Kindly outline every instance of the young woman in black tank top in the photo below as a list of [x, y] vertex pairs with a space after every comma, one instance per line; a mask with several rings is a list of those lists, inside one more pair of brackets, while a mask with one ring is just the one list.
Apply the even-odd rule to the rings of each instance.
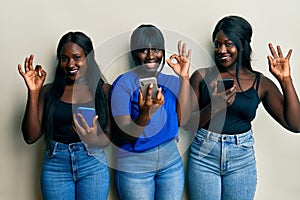
[[[244, 19], [238, 16], [228, 16], [220, 20], [213, 31], [214, 52], [216, 67], [196, 70], [193, 74], [190, 81], [195, 93], [193, 104], [194, 116], [189, 123], [198, 123], [198, 130], [190, 149], [188, 168], [188, 185], [191, 199], [203, 199], [207, 200], [224, 199], [253, 199], [255, 194], [257, 179], [256, 166], [253, 147], [254, 141], [251, 128], [251, 123], [255, 117], [257, 108], [260, 102], [271, 116], [283, 127], [292, 132], [300, 132], [300, 107], [299, 100], [292, 81], [289, 62], [292, 51], [291, 50], [284, 56], [279, 45], [276, 51], [270, 43], [269, 48], [272, 55], [268, 57], [270, 71], [281, 85], [282, 94], [274, 82], [260, 73], [252, 69], [250, 56], [252, 51], [250, 45], [252, 33], [251, 25]], [[234, 79], [234, 86], [225, 91], [217, 92], [217, 80], [226, 78]]]
[[[46, 78], [46, 73], [40, 65], [33, 66], [33, 55], [26, 57], [24, 71], [19, 63], [18, 69], [26, 84], [28, 89], [28, 99], [22, 125], [23, 136], [26, 143], [31, 144], [35, 142], [44, 134], [46, 139], [47, 144], [45, 149], [42, 169], [41, 182], [42, 195], [44, 200], [63, 199], [107, 199], [109, 187], [109, 172], [106, 163], [106, 157], [103, 148], [109, 144], [110, 140], [110, 124], [107, 99], [110, 87], [105, 81], [102, 75], [94, 57], [94, 51], [91, 39], [82, 32], [68, 32], [60, 40], [57, 49], [57, 57], [58, 63], [56, 67], [56, 72], [53, 83], [43, 85]], [[79, 105], [93, 107], [96, 111], [96, 115], [93, 120], [93, 124], [90, 128], [86, 123], [82, 116], [78, 115], [79, 119], [84, 124], [80, 126], [72, 109]]]

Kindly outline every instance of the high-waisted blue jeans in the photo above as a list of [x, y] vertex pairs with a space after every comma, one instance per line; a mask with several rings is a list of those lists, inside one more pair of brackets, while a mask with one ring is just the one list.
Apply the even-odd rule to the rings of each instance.
[[145, 152], [128, 155], [118, 159], [118, 165], [115, 171], [115, 183], [116, 189], [121, 200], [155, 200], [153, 199], [162, 200], [181, 200], [183, 191], [184, 181], [184, 172], [182, 160], [177, 148], [176, 140], [175, 139], [171, 141], [154, 148]]
[[190, 196], [192, 200], [250, 200], [254, 199], [255, 189], [256, 191], [257, 177], [256, 164], [253, 145], [254, 145], [254, 138], [251, 130], [245, 133], [234, 135], [227, 135], [214, 133], [200, 128], [197, 133], [190, 148], [188, 167], [188, 184]]
[[52, 141], [47, 147], [44, 152], [41, 180], [42, 195], [44, 200], [106, 200], [108, 195], [110, 178], [104, 150], [101, 148], [92, 151], [87, 151], [83, 143], [64, 144], [62, 143]]

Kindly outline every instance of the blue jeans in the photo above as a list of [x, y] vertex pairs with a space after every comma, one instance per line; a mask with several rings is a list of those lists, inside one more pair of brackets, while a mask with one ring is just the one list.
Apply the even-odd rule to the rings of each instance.
[[181, 200], [183, 191], [184, 181], [184, 172], [182, 160], [177, 148], [176, 139], [142, 153], [131, 154], [118, 159], [118, 165], [115, 171], [115, 185], [118, 195], [121, 200], [151, 200], [155, 199], [162, 200]]
[[256, 163], [254, 153], [254, 139], [251, 130], [245, 133], [234, 135], [223, 135], [200, 129], [197, 133], [190, 148], [188, 167], [188, 184], [190, 196], [192, 200], [250, 200], [254, 199], [257, 181]]
[[103, 149], [100, 148], [92, 152], [87, 151], [83, 143], [64, 144], [62, 143], [52, 141], [47, 147], [44, 152], [41, 180], [42, 195], [44, 200], [106, 200], [108, 196], [110, 178], [108, 168], [106, 164], [106, 157]]

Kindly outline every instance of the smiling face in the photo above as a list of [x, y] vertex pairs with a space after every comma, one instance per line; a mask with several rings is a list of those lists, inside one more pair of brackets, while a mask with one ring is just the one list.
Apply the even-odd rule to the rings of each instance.
[[130, 49], [131, 53], [135, 66], [139, 68], [140, 73], [148, 73], [152, 74], [160, 71], [158, 69], [161, 64], [162, 68], [165, 63], [165, 44], [163, 35], [161, 31], [156, 27], [150, 24], [142, 24], [134, 30], [131, 36], [130, 41]]
[[86, 56], [83, 50], [80, 46], [75, 43], [71, 42], [69, 42], [65, 44], [61, 53], [60, 60], [61, 67], [65, 73], [68, 78], [73, 81], [80, 78], [81, 77], [83, 77], [86, 72], [87, 68], [86, 61]]
[[147, 48], [138, 50], [138, 52], [137, 56], [140, 61], [141, 66], [146, 67], [144, 68], [148, 71], [155, 71], [161, 63], [162, 61], [163, 55], [163, 51], [159, 49], [155, 48], [151, 48], [151, 45], [150, 48]]
[[236, 66], [238, 55], [238, 50], [234, 42], [232, 41], [228, 38], [227, 37], [221, 29], [216, 35], [214, 42], [214, 49], [215, 61], [221, 66], [228, 69], [229, 68], [236, 68]]

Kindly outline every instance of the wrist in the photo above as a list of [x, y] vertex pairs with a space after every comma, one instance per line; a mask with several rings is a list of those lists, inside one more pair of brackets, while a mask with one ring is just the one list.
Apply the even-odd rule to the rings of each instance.
[[180, 80], [183, 81], [189, 81], [190, 77], [189, 79], [189, 75], [179, 75]]
[[289, 76], [285, 77], [283, 77], [279, 79], [278, 80], [280, 85], [283, 90], [286, 88], [291, 86], [292, 84], [293, 86], [292, 78]]
[[292, 79], [291, 76], [286, 76], [281, 78], [283, 79], [281, 80], [291, 80]]
[[41, 90], [28, 90], [28, 94], [31, 95], [39, 95], [40, 91]]
[[136, 120], [135, 123], [140, 126], [146, 126], [150, 120], [150, 116], [148, 110], [147, 112], [145, 111], [141, 111], [140, 114]]
[[280, 82], [284, 82], [288, 81], [288, 82], [292, 81], [292, 80], [291, 76], [283, 76], [285, 77], [280, 77], [279, 80]]

